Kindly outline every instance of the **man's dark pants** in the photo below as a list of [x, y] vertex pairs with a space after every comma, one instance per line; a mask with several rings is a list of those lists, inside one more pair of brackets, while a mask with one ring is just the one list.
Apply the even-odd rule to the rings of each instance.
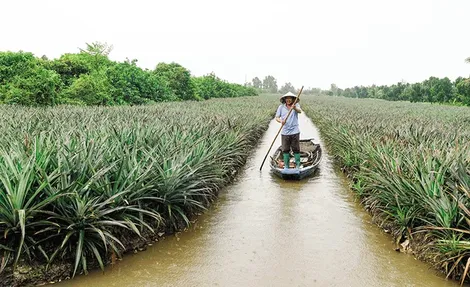
[[288, 135], [281, 135], [282, 145], [282, 149], [283, 153], [289, 153], [291, 148], [292, 148], [293, 153], [299, 153], [300, 151], [300, 141], [299, 143], [300, 137], [300, 133], [296, 133], [298, 134]]

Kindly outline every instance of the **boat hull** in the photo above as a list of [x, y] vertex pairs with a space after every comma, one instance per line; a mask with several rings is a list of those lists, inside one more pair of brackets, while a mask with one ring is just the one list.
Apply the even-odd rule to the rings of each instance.
[[279, 177], [286, 180], [300, 180], [305, 178], [313, 174], [317, 168], [316, 167], [312, 167], [310, 168], [299, 168], [301, 169], [293, 168], [286, 169], [274, 168], [272, 169], [273, 173]]
[[320, 145], [313, 139], [302, 139], [300, 141], [301, 151], [300, 149], [301, 157], [301, 167], [296, 169], [292, 157], [289, 168], [284, 168], [283, 164], [282, 153], [282, 148], [281, 146], [276, 150], [271, 158], [271, 170], [273, 174], [285, 180], [300, 180], [310, 176], [317, 170], [322, 157], [322, 151]]

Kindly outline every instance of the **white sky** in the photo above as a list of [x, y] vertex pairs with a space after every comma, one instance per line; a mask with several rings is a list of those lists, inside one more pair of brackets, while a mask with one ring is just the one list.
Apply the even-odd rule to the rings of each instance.
[[240, 0], [234, 1], [196, 0], [134, 1], [64, 0], [0, 0], [0, 51], [27, 51], [39, 56], [46, 55], [50, 58], [56, 58], [65, 53], [74, 53], [87, 42], [99, 41], [114, 45], [110, 58], [114, 60], [137, 59], [139, 67], [153, 69], [158, 62], [177, 62], [189, 69], [193, 75], [200, 76], [213, 71], [220, 77], [231, 82], [242, 83], [257, 76], [261, 79], [270, 74], [277, 78], [279, 87], [289, 80], [294, 86], [329, 88], [331, 83], [336, 83], [341, 89], [356, 85], [393, 84], [403, 80], [410, 82], [422, 81], [430, 76], [455, 78], [459, 76], [469, 77], [470, 65], [463, 61], [470, 56], [470, 0], [283, 0]]

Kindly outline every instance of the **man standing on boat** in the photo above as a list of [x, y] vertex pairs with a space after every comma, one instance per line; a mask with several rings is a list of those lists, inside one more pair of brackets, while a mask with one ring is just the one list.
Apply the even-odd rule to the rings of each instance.
[[[282, 146], [284, 163], [284, 168], [289, 168], [290, 154], [290, 149], [294, 153], [296, 168], [300, 168], [300, 132], [298, 122], [298, 114], [302, 112], [302, 111], [298, 102], [294, 106], [293, 104], [297, 96], [290, 92], [288, 92], [280, 98], [281, 104], [278, 108], [276, 114], [275, 118], [278, 123], [284, 124], [281, 132]], [[292, 112], [286, 122], [286, 117], [292, 108]]]

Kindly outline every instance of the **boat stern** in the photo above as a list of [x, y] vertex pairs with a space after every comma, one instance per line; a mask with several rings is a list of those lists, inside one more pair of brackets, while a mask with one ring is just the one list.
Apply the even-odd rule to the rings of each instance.
[[274, 168], [273, 170], [277, 175], [283, 179], [301, 179], [302, 176], [301, 169], [295, 168], [283, 169], [285, 168]]

